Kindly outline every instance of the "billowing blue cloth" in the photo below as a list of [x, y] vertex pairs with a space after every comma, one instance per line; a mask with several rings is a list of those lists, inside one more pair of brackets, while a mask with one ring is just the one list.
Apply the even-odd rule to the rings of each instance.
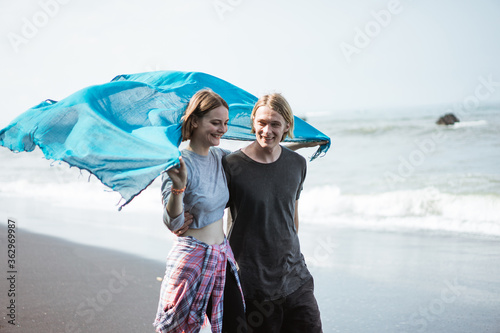
[[[180, 154], [178, 147], [181, 141], [181, 118], [190, 99], [200, 89], [209, 88], [225, 99], [229, 106], [229, 124], [224, 139], [243, 140], [255, 140], [255, 135], [250, 132], [250, 114], [257, 97], [223, 80], [207, 74], [196, 72], [159, 71], [117, 76], [109, 83], [85, 88], [58, 102], [47, 100], [23, 113], [4, 129], [0, 131], [0, 144], [16, 152], [31, 151], [38, 145], [47, 159], [62, 160], [73, 166], [87, 170], [96, 176], [103, 184], [120, 193], [125, 201], [120, 208], [127, 204], [144, 189], [164, 170], [177, 164]], [[328, 140], [328, 144], [321, 146], [312, 159], [327, 151], [331, 140], [326, 136], [299, 118], [295, 117], [294, 139], [286, 141], [303, 142]]]

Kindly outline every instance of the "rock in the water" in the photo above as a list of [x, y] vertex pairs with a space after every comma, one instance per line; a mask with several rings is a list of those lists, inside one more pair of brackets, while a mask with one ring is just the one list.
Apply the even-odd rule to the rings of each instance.
[[451, 125], [457, 122], [461, 122], [460, 121], [454, 114], [450, 113], [449, 114], [445, 114], [445, 115], [440, 117], [436, 123], [436, 124], [441, 125]]

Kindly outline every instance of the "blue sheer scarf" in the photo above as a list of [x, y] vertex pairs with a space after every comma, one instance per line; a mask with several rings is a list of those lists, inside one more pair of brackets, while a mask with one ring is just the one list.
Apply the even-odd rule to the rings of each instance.
[[[31, 151], [38, 145], [47, 159], [59, 160], [88, 171], [95, 175], [103, 184], [120, 193], [124, 201], [120, 209], [154, 181], [160, 173], [178, 163], [180, 154], [178, 147], [181, 141], [181, 118], [192, 95], [204, 88], [209, 88], [225, 99], [229, 106], [229, 119], [228, 130], [223, 138], [234, 140], [254, 140], [255, 136], [250, 131], [250, 115], [257, 98], [251, 94], [219, 78], [198, 72], [158, 71], [118, 76], [108, 83], [85, 88], [60, 101], [47, 100], [26, 111], [0, 132], [0, 144], [15, 152]], [[311, 160], [330, 149], [330, 139], [300, 118], [295, 117], [294, 139], [285, 140], [295, 142], [328, 141], [328, 143], [319, 147]]]

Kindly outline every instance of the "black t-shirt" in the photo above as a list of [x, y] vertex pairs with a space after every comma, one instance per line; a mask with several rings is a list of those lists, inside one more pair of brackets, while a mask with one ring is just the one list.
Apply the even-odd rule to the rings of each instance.
[[291, 294], [311, 278], [300, 249], [299, 240], [294, 223], [295, 203], [299, 199], [306, 173], [306, 161], [302, 156], [282, 146], [281, 156], [275, 162], [267, 164], [256, 162], [239, 150], [223, 158], [223, 165], [226, 172], [230, 196], [229, 204], [233, 221], [233, 226], [229, 234], [229, 241], [239, 266], [243, 290], [246, 298], [262, 300], [274, 300]]

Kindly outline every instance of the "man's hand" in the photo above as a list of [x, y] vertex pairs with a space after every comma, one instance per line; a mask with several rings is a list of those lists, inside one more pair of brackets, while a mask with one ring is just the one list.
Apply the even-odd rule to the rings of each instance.
[[194, 220], [193, 215], [192, 215], [188, 212], [184, 212], [184, 216], [185, 222], [183, 226], [179, 229], [174, 231], [172, 231], [177, 237], [181, 236], [188, 230], [190, 225], [192, 224]]

